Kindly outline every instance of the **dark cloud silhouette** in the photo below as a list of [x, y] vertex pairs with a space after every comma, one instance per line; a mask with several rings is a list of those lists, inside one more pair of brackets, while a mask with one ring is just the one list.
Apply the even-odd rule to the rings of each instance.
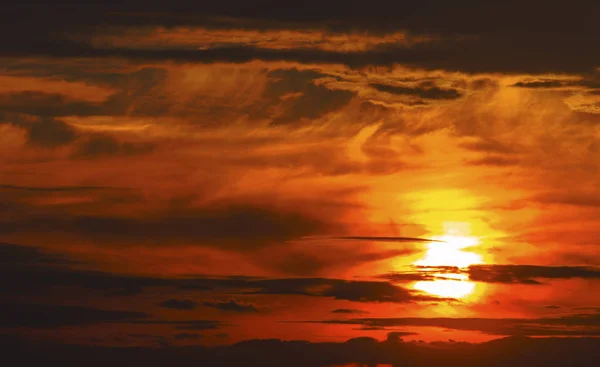
[[193, 340], [200, 339], [202, 336], [200, 334], [188, 333], [178, 333], [173, 335], [174, 339], [179, 340]]
[[368, 337], [354, 338], [342, 343], [313, 343], [305, 341], [285, 341], [277, 339], [250, 340], [231, 345], [210, 348], [198, 346], [192, 347], [134, 348], [98, 347], [75, 345], [61, 345], [37, 342], [28, 342], [20, 338], [7, 335], [2, 337], [6, 358], [16, 357], [24, 365], [37, 365], [45, 363], [56, 365], [85, 365], [91, 367], [113, 365], [128, 361], [134, 365], [155, 366], [212, 366], [231, 367], [243, 365], [278, 367], [320, 367], [358, 365], [374, 366], [388, 364], [395, 366], [409, 365], [419, 367], [440, 365], [477, 367], [500, 366], [524, 367], [534, 365], [553, 367], [563, 366], [567, 360], [570, 366], [585, 367], [595, 366], [600, 354], [600, 340], [595, 338], [544, 338], [540, 339], [516, 337], [494, 340], [486, 343], [476, 344], [457, 342], [417, 343], [403, 341], [393, 335], [381, 342]]
[[474, 281], [479, 281], [493, 283], [510, 283], [533, 284], [541, 284], [535, 279], [569, 279], [573, 278], [592, 279], [600, 279], [600, 269], [591, 267], [575, 266], [548, 266], [526, 265], [475, 265], [468, 268], [469, 278]]
[[456, 89], [442, 89], [437, 87], [421, 88], [416, 88], [399, 86], [376, 83], [371, 83], [370, 86], [376, 89], [376, 90], [393, 94], [404, 95], [410, 95], [417, 96], [424, 99], [440, 100], [455, 99], [460, 97], [461, 95]]
[[72, 143], [77, 137], [76, 131], [69, 125], [63, 122], [49, 118], [45, 118], [33, 123], [27, 128], [27, 136], [30, 144], [46, 148], [53, 148]]
[[311, 251], [309, 248], [305, 248], [301, 251], [297, 250], [286, 251], [282, 250], [283, 254], [276, 253], [271, 257], [258, 256], [260, 264], [266, 267], [274, 269], [284, 274], [299, 276], [313, 276], [321, 274], [325, 271], [330, 271], [337, 269], [343, 270], [353, 265], [389, 259], [401, 256], [411, 255], [419, 251], [415, 248], [410, 248], [377, 252], [363, 252], [357, 249], [340, 252], [342, 253], [333, 253], [335, 244], [331, 244], [331, 252], [323, 253], [323, 251], [315, 250]]
[[259, 280], [247, 283], [247, 287], [255, 289], [247, 292], [250, 294], [274, 294], [301, 295], [317, 297], [327, 297], [336, 299], [360, 302], [382, 302], [403, 303], [415, 301], [431, 301], [438, 298], [419, 294], [391, 284], [387, 282], [365, 281], [351, 281], [335, 279], [319, 278], [290, 278], [286, 279], [271, 279]]
[[122, 155], [127, 156], [148, 153], [155, 149], [155, 145], [148, 143], [126, 142], [119, 142], [116, 138], [103, 134], [94, 134], [86, 139], [78, 146], [73, 154], [73, 158], [82, 158], [89, 159]]
[[278, 211], [274, 209], [240, 205], [221, 205], [198, 208], [187, 208], [167, 209], [158, 213], [148, 213], [142, 217], [109, 216], [95, 215], [77, 215], [60, 212], [49, 214], [45, 212], [36, 213], [34, 208], [24, 216], [17, 215], [6, 218], [0, 218], [0, 234], [35, 232], [39, 233], [59, 231], [76, 235], [107, 245], [132, 245], [141, 244], [162, 246], [175, 243], [194, 243], [202, 246], [227, 247], [231, 249], [246, 250], [262, 247], [285, 240], [307, 236], [326, 228], [327, 224], [320, 220], [300, 213]]
[[340, 236], [336, 237], [331, 237], [331, 239], [345, 240], [362, 241], [385, 242], [444, 242], [441, 241], [423, 238], [413, 237], [397, 237], [385, 236], [387, 237], [379, 236]]
[[532, 285], [542, 285], [541, 279], [570, 279], [574, 278], [587, 279], [600, 279], [600, 269], [594, 267], [578, 266], [551, 266], [529, 265], [513, 265], [492, 264], [488, 265], [472, 265], [465, 269], [461, 269], [456, 267], [417, 267], [418, 271], [398, 272], [382, 275], [379, 277], [395, 282], [399, 282], [415, 280], [433, 280], [433, 273], [442, 274], [437, 277], [443, 277], [443, 273], [463, 273], [468, 275], [470, 280], [475, 281], [489, 283], [523, 284]]
[[466, 149], [478, 152], [486, 153], [490, 154], [512, 154], [516, 153], [516, 147], [508, 146], [493, 139], [486, 138], [488, 139], [479, 138], [479, 139], [475, 141], [462, 143], [460, 146]]
[[41, 304], [0, 304], [0, 328], [17, 328], [21, 327], [44, 328], [54, 328], [63, 326], [82, 325], [96, 323], [118, 322], [135, 319], [141, 319], [149, 317], [150, 315], [140, 312], [108, 310], [73, 306]]
[[550, 309], [558, 309], [562, 308], [560, 306], [552, 305], [548, 305], [543, 308]]
[[63, 254], [57, 254], [49, 252], [37, 247], [20, 245], [7, 243], [0, 243], [0, 264], [4, 270], [17, 268], [60, 267], [72, 265], [78, 263], [77, 261]]
[[105, 111], [102, 104], [91, 102], [75, 100], [67, 97], [61, 94], [54, 94], [35, 91], [20, 92], [0, 94], [0, 110], [44, 117], [49, 118], [65, 116], [85, 116], [100, 115]]
[[121, 322], [124, 323], [138, 325], [164, 325], [173, 326], [177, 330], [216, 330], [226, 325], [222, 321], [214, 320], [126, 320]]
[[[352, 92], [341, 90], [333, 90], [321, 85], [316, 85], [314, 80], [327, 75], [310, 71], [301, 71], [294, 69], [289, 70], [277, 70], [273, 71], [268, 74], [271, 80], [265, 89], [264, 94], [268, 99], [277, 101], [281, 96], [296, 94], [296, 96], [282, 103], [281, 107], [284, 111], [277, 114], [272, 123], [276, 125], [289, 123], [303, 119], [315, 119], [325, 114], [339, 109], [348, 103], [356, 95]], [[269, 106], [266, 110], [275, 108], [275, 106]]]
[[394, 341], [399, 339], [403, 337], [410, 336], [418, 335], [419, 334], [415, 332], [403, 331], [395, 331], [387, 334], [387, 340], [390, 341]]
[[175, 329], [180, 330], [193, 330], [197, 331], [208, 330], [215, 330], [220, 328], [220, 323], [218, 322], [213, 322], [210, 321], [206, 322], [197, 322], [181, 325], [176, 326]]
[[215, 301], [206, 301], [202, 303], [205, 307], [215, 308], [219, 310], [228, 312], [245, 313], [255, 313], [260, 311], [254, 304], [245, 302], [239, 301], [233, 298], [223, 301], [213, 300]]
[[563, 86], [563, 83], [562, 83], [558, 81], [535, 81], [533, 82], [518, 82], [512, 85], [515, 87], [528, 88], [555, 88]]
[[198, 304], [197, 302], [188, 299], [182, 300], [173, 299], [169, 299], [169, 300], [164, 301], [159, 304], [160, 307], [173, 309], [184, 310], [191, 310], [195, 309]]
[[496, 155], [490, 155], [485, 157], [477, 159], [467, 161], [468, 165], [483, 166], [489, 166], [504, 167], [517, 165], [519, 162], [519, 160], [515, 158]]
[[369, 312], [363, 310], [357, 309], [334, 309], [336, 310], [332, 310], [331, 313], [348, 314], [365, 314]]
[[[0, 294], [10, 295], [21, 294], [45, 294], [58, 287], [75, 287], [81, 291], [104, 291], [106, 296], [131, 296], [160, 289], [182, 290], [225, 291], [230, 294], [285, 295], [300, 295], [312, 297], [322, 297], [362, 302], [384, 302], [401, 303], [438, 300], [436, 297], [423, 295], [386, 282], [368, 281], [352, 281], [328, 278], [276, 278], [210, 277], [160, 278], [137, 276], [129, 276], [93, 271], [75, 270], [65, 266], [34, 268], [26, 264], [22, 266], [17, 265], [0, 268], [0, 275], [5, 279], [12, 279], [0, 288]], [[250, 305], [235, 301], [233, 302], [210, 302], [204, 306], [218, 308], [241, 309]], [[162, 302], [163, 307], [167, 306], [188, 307], [189, 303], [179, 300]]]
[[476, 331], [492, 335], [546, 336], [560, 335], [567, 336], [600, 336], [600, 316], [596, 314], [576, 314], [558, 317], [550, 317], [526, 319], [506, 318], [419, 318], [415, 317], [403, 318], [361, 318], [317, 321], [318, 323], [333, 324], [356, 325], [384, 328], [391, 327], [435, 327], [455, 330]]
[[23, 186], [3, 184], [0, 185], [0, 189], [9, 190], [18, 190], [23, 191], [42, 192], [42, 193], [49, 192], [70, 192], [104, 190], [120, 190], [119, 188], [99, 186], [59, 186], [55, 187], [41, 186], [33, 187], [35, 186]]
[[[390, 65], [400, 63], [435, 69], [459, 70], [471, 72], [590, 72], [597, 66], [598, 50], [585, 46], [599, 41], [594, 16], [599, 4], [590, 0], [583, 0], [581, 6], [565, 7], [535, 0], [527, 3], [512, 2], [499, 4], [464, 0], [450, 5], [440, 0], [430, 1], [424, 4], [378, 0], [378, 5], [367, 7], [357, 1], [348, 2], [334, 1], [326, 3], [312, 1], [301, 6], [290, 7], [268, 1], [251, 7], [229, 0], [220, 6], [155, 6], [95, 4], [84, 7], [63, 6], [62, 11], [49, 7], [28, 8], [10, 7], [3, 9], [7, 20], [0, 29], [4, 57], [41, 56], [64, 57], [126, 57], [139, 60], [169, 59], [200, 62], [244, 62], [258, 59], [275, 61], [285, 60], [315, 63], [333, 63], [361, 67], [371, 65]], [[66, 34], [93, 35], [99, 28], [107, 25], [136, 26], [153, 25], [200, 25], [204, 27], [244, 27], [248, 29], [320, 29], [347, 32], [358, 31], [382, 34], [402, 30], [414, 34], [437, 35], [446, 41], [407, 48], [392, 44], [367, 52], [327, 52], [300, 48], [288, 50], [260, 49], [251, 47], [221, 48], [202, 50], [163, 50], [105, 49], [95, 48], [82, 42], [66, 41]], [[29, 30], [21, 30], [19, 37], [10, 37], [22, 21], [32, 25]], [[403, 14], [392, 20], [387, 14]], [[544, 17], [539, 16], [540, 8], [544, 8]], [[587, 12], [576, 10], [586, 8]]]

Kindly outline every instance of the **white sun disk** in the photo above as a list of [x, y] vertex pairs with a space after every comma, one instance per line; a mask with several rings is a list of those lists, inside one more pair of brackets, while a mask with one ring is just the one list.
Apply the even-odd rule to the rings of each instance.
[[424, 258], [414, 263], [414, 265], [421, 266], [452, 266], [464, 268], [474, 264], [479, 264], [483, 262], [481, 255], [473, 252], [463, 250], [463, 249], [475, 246], [480, 242], [474, 237], [469, 237], [450, 235], [443, 235], [445, 236], [433, 237], [434, 240], [444, 242], [432, 242], [428, 244], [428, 249]]
[[[466, 250], [479, 244], [479, 240], [475, 237], [462, 236], [451, 234], [441, 236], [435, 237], [431, 239], [442, 242], [432, 242], [428, 244], [427, 252], [423, 258], [414, 263], [413, 265], [431, 267], [450, 267], [465, 268], [471, 265], [483, 263], [482, 255]], [[415, 283], [413, 287], [418, 290], [441, 297], [458, 298], [466, 297], [474, 291], [475, 283], [468, 281], [468, 277], [464, 274], [445, 274], [434, 274], [435, 280], [431, 281], [420, 281]]]

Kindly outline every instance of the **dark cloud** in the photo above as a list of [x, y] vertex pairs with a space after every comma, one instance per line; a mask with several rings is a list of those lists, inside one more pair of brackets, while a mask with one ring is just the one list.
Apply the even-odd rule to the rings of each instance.
[[27, 128], [27, 137], [30, 144], [45, 148], [54, 148], [72, 143], [77, 137], [76, 131], [69, 125], [63, 122], [50, 118], [45, 118], [31, 124]]
[[37, 247], [20, 245], [7, 243], [0, 243], [0, 264], [4, 270], [26, 267], [28, 268], [45, 267], [59, 267], [73, 265], [78, 263], [77, 261], [66, 255], [49, 252]]
[[316, 85], [315, 80], [320, 77], [324, 77], [326, 75], [310, 71], [299, 71], [295, 69], [289, 70], [277, 70], [273, 71], [268, 74], [271, 80], [265, 88], [264, 95], [270, 100], [287, 95], [296, 95], [283, 102], [274, 111], [280, 108], [284, 111], [276, 114], [272, 124], [283, 124], [305, 119], [316, 119], [329, 112], [336, 111], [348, 103], [356, 95], [352, 92], [340, 90], [333, 90], [321, 85]]
[[387, 242], [444, 242], [442, 241], [434, 240], [430, 239], [413, 237], [398, 237], [364, 236], [339, 236], [337, 237], [331, 237], [331, 239], [347, 240], [360, 241]]
[[73, 154], [73, 158], [80, 158], [89, 159], [122, 155], [127, 156], [148, 153], [155, 149], [154, 145], [150, 143], [122, 142], [111, 136], [104, 134], [94, 134], [86, 139], [78, 146]]
[[181, 310], [191, 310], [195, 309], [198, 304], [197, 302], [190, 300], [186, 299], [184, 300], [170, 299], [160, 303], [159, 306], [165, 308]]
[[551, 192], [534, 196], [529, 199], [542, 203], [548, 204], [571, 205], [581, 207], [600, 207], [600, 198], [598, 198], [592, 193], [572, 191], [566, 192], [561, 191], [557, 192]]
[[516, 149], [512, 146], [508, 146], [493, 139], [489, 139], [479, 138], [477, 141], [461, 143], [460, 146], [466, 149], [478, 152], [486, 153], [499, 154], [511, 154], [516, 153]]
[[200, 334], [188, 333], [178, 333], [173, 335], [173, 338], [177, 340], [193, 340], [200, 339], [202, 336]]
[[219, 310], [228, 312], [245, 313], [254, 313], [259, 312], [258, 308], [254, 304], [241, 301], [237, 301], [234, 297], [224, 301], [213, 300], [215, 301], [206, 301], [202, 303], [205, 307], [215, 308]]
[[84, 365], [92, 367], [119, 364], [127, 360], [135, 365], [154, 366], [208, 366], [235, 367], [249, 364], [259, 366], [316, 367], [360, 365], [370, 366], [383, 365], [423, 367], [441, 365], [454, 367], [463, 366], [477, 367], [504, 366], [525, 367], [530, 365], [553, 367], [563, 366], [567, 360], [570, 366], [585, 367], [595, 366], [600, 355], [599, 338], [536, 338], [513, 337], [477, 344], [454, 342], [422, 343], [404, 342], [392, 334], [382, 342], [367, 337], [355, 338], [342, 343], [313, 343], [305, 341], [284, 341], [276, 339], [250, 340], [231, 345], [210, 348], [198, 346], [184, 348], [169, 346], [161, 348], [127, 348], [48, 344], [37, 342], [28, 342], [19, 337], [1, 336], [5, 350], [5, 357], [10, 360], [18, 360], [24, 365], [50, 364], [55, 365]]
[[26, 186], [10, 185], [4, 184], [0, 185], [0, 189], [9, 190], [29, 191], [34, 192], [80, 192], [102, 190], [118, 190], [119, 188], [108, 187], [98, 186], [58, 186], [54, 187], [42, 186]]
[[48, 118], [64, 116], [86, 116], [101, 115], [103, 111], [102, 104], [75, 100], [60, 94], [53, 94], [35, 91], [28, 91], [23, 92], [0, 94], [0, 110], [44, 117]]
[[562, 308], [560, 306], [552, 305], [548, 305], [543, 308], [550, 309], [558, 309]]
[[[74, 270], [65, 266], [50, 268], [46, 267], [39, 269], [28, 266], [13, 266], [0, 269], [0, 276], [11, 281], [5, 281], [0, 288], [0, 294], [9, 295], [32, 294], [48, 294], [61, 287], [76, 287], [80, 292], [91, 291], [102, 291], [108, 297], [130, 296], [159, 289], [208, 291], [223, 291], [230, 294], [245, 295], [249, 294], [262, 295], [299, 295], [313, 297], [322, 297], [361, 302], [383, 302], [402, 303], [437, 300], [436, 297], [419, 294], [387, 282], [367, 281], [352, 281], [328, 278], [274, 278], [214, 277], [161, 278], [121, 275], [101, 272]], [[232, 300], [223, 302], [208, 302], [203, 305], [216, 308], [234, 310], [249, 309], [257, 306]], [[165, 303], [169, 306], [182, 306], [182, 301], [171, 302]]]
[[478, 281], [492, 283], [509, 283], [532, 284], [542, 284], [536, 279], [570, 279], [574, 278], [589, 279], [600, 279], [600, 269], [591, 267], [575, 266], [547, 266], [525, 265], [475, 265], [468, 268], [469, 278], [474, 281]]
[[363, 318], [319, 321], [319, 323], [333, 324], [356, 325], [371, 327], [435, 327], [447, 329], [469, 331], [476, 331], [492, 335], [546, 336], [558, 335], [595, 336], [600, 336], [600, 315], [576, 314], [567, 316], [530, 319], [500, 318], [381, 318]]
[[274, 252], [272, 256], [265, 257], [263, 254], [258, 254], [258, 263], [266, 267], [274, 269], [284, 274], [300, 276], [313, 276], [338, 269], [342, 270], [355, 265], [409, 255], [416, 253], [417, 249], [409, 248], [405, 249], [376, 252], [364, 252], [363, 249], [355, 249], [349, 248], [338, 254], [334, 249], [340, 249], [333, 244], [328, 244], [328, 249], [326, 253], [322, 248], [313, 250], [306, 248], [302, 250], [293, 250], [289, 251], [283, 248], [278, 252]]
[[[427, 271], [417, 271], [413, 272], [398, 272], [382, 275], [378, 277], [389, 280], [393, 282], [400, 282], [423, 281], [431, 281], [437, 278], [431, 272]], [[437, 277], [439, 278], [439, 274]]]
[[127, 320], [122, 322], [125, 323], [139, 325], [166, 325], [173, 326], [177, 330], [216, 330], [226, 325], [222, 322], [217, 320]]
[[600, 307], [574, 307], [573, 310], [582, 311], [591, 311], [595, 312], [600, 313]]
[[539, 285], [544, 284], [539, 280], [548, 279], [571, 279], [575, 278], [584, 279], [600, 279], [600, 269], [594, 267], [578, 266], [550, 266], [528, 265], [510, 265], [492, 264], [490, 265], [472, 265], [465, 269], [461, 269], [456, 267], [417, 267], [418, 271], [397, 272], [381, 275], [380, 278], [386, 279], [395, 282], [426, 280], [433, 280], [436, 278], [443, 278], [443, 274], [448, 273], [454, 274], [459, 273], [463, 273], [468, 275], [470, 280], [475, 281], [489, 283], [523, 284], [528, 285]]
[[490, 155], [485, 157], [468, 161], [466, 162], [470, 165], [481, 166], [493, 166], [500, 167], [513, 166], [518, 164], [519, 160], [511, 157], [507, 157], [496, 155]]
[[334, 309], [336, 310], [332, 310], [331, 313], [350, 314], [364, 314], [368, 313], [367, 311], [356, 309]]
[[456, 89], [442, 89], [437, 87], [421, 88], [417, 88], [398, 86], [376, 83], [371, 83], [370, 86], [376, 89], [376, 90], [393, 94], [404, 95], [410, 95], [417, 96], [424, 99], [430, 99], [434, 100], [438, 99], [443, 100], [459, 98], [461, 95]]
[[[367, 7], [357, 1], [347, 2], [333, 1], [326, 4], [316, 1], [293, 7], [266, 1], [261, 5], [253, 3], [251, 7], [235, 1], [226, 1], [220, 6], [148, 6], [137, 3], [126, 6], [105, 5], [54, 8], [40, 7], [35, 8], [13, 7], [3, 9], [7, 20], [0, 29], [4, 57], [41, 56], [66, 57], [125, 57], [140, 60], [170, 59], [199, 62], [244, 62], [258, 59], [275, 61], [286, 60], [310, 63], [335, 63], [359, 67], [400, 63], [435, 69], [460, 70], [471, 72], [517, 72], [528, 73], [593, 71], [597, 65], [598, 49], [586, 46], [598, 43], [598, 34], [594, 15], [599, 8], [596, 2], [582, 0], [581, 5], [570, 7], [549, 4], [536, 0], [524, 4], [516, 1], [502, 4], [465, 0], [449, 4], [440, 0], [418, 3], [379, 1]], [[283, 50], [259, 49], [251, 47], [221, 48], [205, 50], [168, 50], [98, 49], [81, 42], [66, 42], [65, 34], [91, 35], [111, 25], [139, 26], [150, 25], [182, 26], [191, 24], [206, 27], [261, 29], [320, 29], [347, 33], [354, 31], [380, 34], [403, 30], [413, 34], [438, 35], [445, 41], [410, 48], [387, 45], [369, 52], [333, 52], [299, 49]], [[22, 21], [32, 26], [21, 31], [19, 37], [12, 37], [12, 31], [18, 28]], [[539, 9], [544, 9], [544, 17], [539, 16]], [[400, 14], [392, 20], [388, 14]]]
[[558, 81], [534, 81], [532, 82], [518, 82], [512, 85], [515, 87], [528, 88], [553, 88], [562, 87], [563, 85], [564, 84]]
[[410, 336], [418, 335], [419, 334], [415, 332], [403, 331], [395, 331], [387, 334], [387, 340], [390, 341], [394, 341], [399, 339], [403, 337]]
[[142, 319], [151, 316], [140, 312], [107, 310], [83, 307], [59, 305], [37, 304], [0, 304], [0, 328], [18, 328], [22, 327], [41, 328], [54, 328], [64, 326], [84, 325], [88, 324], [118, 322], [135, 319]]
[[248, 250], [291, 239], [313, 234], [327, 228], [327, 224], [318, 219], [299, 213], [278, 211], [273, 209], [238, 205], [221, 205], [198, 208], [183, 208], [169, 209], [156, 213], [145, 213], [143, 217], [108, 216], [96, 215], [76, 215], [60, 211], [51, 213], [45, 212], [36, 213], [34, 208], [21, 216], [16, 215], [8, 218], [0, 218], [0, 234], [37, 232], [38, 233], [54, 233], [58, 231], [75, 235], [106, 245], [133, 245], [140, 244], [164, 246], [176, 243], [192, 243], [202, 246], [226, 247], [239, 250]]
[[197, 331], [208, 330], [215, 330], [220, 328], [221, 327], [221, 323], [220, 322], [212, 321], [208, 321], [204, 322], [195, 322], [178, 325], [174, 329], [181, 330], [193, 330]]

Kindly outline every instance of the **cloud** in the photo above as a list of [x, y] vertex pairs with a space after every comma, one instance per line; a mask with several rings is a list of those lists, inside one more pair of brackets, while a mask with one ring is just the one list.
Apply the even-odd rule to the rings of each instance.
[[563, 86], [563, 83], [562, 83], [558, 81], [535, 81], [533, 82], [518, 82], [512, 85], [512, 86], [516, 87], [527, 88], [557, 88]]
[[460, 97], [461, 95], [456, 89], [442, 89], [437, 87], [421, 88], [417, 88], [383, 84], [375, 83], [371, 83], [370, 86], [376, 89], [376, 90], [393, 94], [404, 95], [412, 95], [420, 97], [420, 98], [436, 100], [437, 99], [442, 100], [455, 99]]
[[334, 309], [336, 310], [332, 310], [331, 313], [350, 314], [364, 314], [368, 313], [367, 311], [356, 309]]
[[289, 278], [287, 279], [269, 279], [253, 281], [247, 283], [247, 287], [252, 287], [255, 289], [246, 293], [251, 294], [268, 294], [291, 295], [302, 295], [316, 297], [322, 297], [359, 302], [378, 302], [407, 303], [415, 301], [431, 301], [437, 298], [415, 293], [387, 282], [365, 281], [349, 281], [336, 279], [318, 278]]
[[394, 318], [363, 318], [317, 321], [317, 323], [352, 325], [357, 325], [382, 328], [406, 326], [421, 327], [433, 327], [456, 330], [471, 331], [476, 331], [492, 335], [546, 336], [561, 335], [567, 336], [571, 335], [580, 336], [600, 336], [600, 316], [587, 314], [575, 314], [558, 317], [550, 317], [526, 319], [506, 318], [422, 318], [416, 317]]
[[399, 282], [425, 280], [433, 280], [437, 277], [442, 277], [446, 273], [463, 273], [468, 275], [470, 280], [479, 282], [490, 283], [520, 284], [531, 285], [539, 285], [544, 284], [539, 280], [548, 279], [600, 279], [600, 269], [594, 267], [578, 266], [552, 266], [530, 265], [514, 265], [490, 264], [488, 265], [471, 265], [465, 269], [461, 269], [456, 267], [417, 267], [417, 271], [401, 272], [397, 272], [381, 275], [380, 278], [387, 279], [394, 282]]
[[159, 306], [165, 308], [181, 310], [191, 310], [195, 309], [198, 304], [195, 302], [191, 300], [186, 299], [184, 300], [170, 299], [160, 303]]
[[350, 100], [356, 95], [352, 92], [341, 90], [333, 90], [321, 85], [315, 85], [316, 78], [326, 76], [312, 71], [301, 71], [292, 69], [290, 70], [276, 70], [269, 73], [270, 81], [265, 88], [264, 93], [266, 97], [275, 98], [280, 98], [286, 95], [291, 96], [291, 98], [284, 100], [280, 108], [282, 112], [276, 112], [275, 117], [271, 123], [275, 125], [284, 124], [304, 119], [316, 119], [330, 112], [338, 110], [350, 102]]
[[418, 335], [419, 334], [415, 332], [403, 331], [395, 331], [387, 334], [387, 341], [396, 341], [401, 338], [403, 337], [410, 336]]
[[541, 284], [535, 279], [570, 279], [574, 278], [589, 279], [600, 279], [600, 269], [591, 267], [575, 266], [547, 266], [525, 265], [475, 265], [468, 268], [469, 278], [474, 281], [479, 281], [493, 283], [510, 283], [533, 284]]
[[32, 268], [61, 267], [79, 264], [76, 260], [67, 255], [49, 252], [40, 248], [32, 246], [28, 246], [6, 243], [0, 243], [0, 262], [4, 270], [23, 267]]
[[206, 301], [202, 303], [205, 307], [215, 308], [222, 311], [240, 313], [255, 313], [260, 311], [254, 304], [240, 301], [238, 301], [234, 298], [229, 299], [224, 301], [213, 300], [215, 301]]
[[440, 241], [431, 239], [414, 237], [389, 237], [367, 236], [340, 236], [338, 237], [331, 237], [331, 239], [347, 240], [360, 241], [387, 242], [442, 242]]
[[177, 330], [216, 330], [226, 325], [222, 321], [214, 320], [127, 320], [122, 323], [141, 325], [164, 325], [173, 326]]
[[362, 264], [390, 259], [415, 254], [419, 250], [415, 248], [403, 248], [396, 250], [370, 251], [361, 245], [356, 246], [351, 244], [331, 242], [326, 238], [313, 244], [313, 239], [301, 240], [294, 244], [289, 244], [285, 247], [273, 248], [267, 248], [256, 255], [256, 263], [266, 268], [273, 269], [283, 274], [302, 276], [311, 276], [329, 274], [333, 274]]
[[155, 149], [155, 145], [148, 143], [126, 142], [120, 142], [115, 138], [111, 136], [103, 134], [93, 134], [81, 143], [76, 149], [73, 154], [74, 158], [92, 159], [96, 158], [118, 156], [128, 156], [147, 153]]
[[147, 213], [133, 217], [118, 215], [78, 215], [59, 211], [49, 215], [45, 210], [38, 213], [32, 212], [22, 217], [1, 218], [0, 234], [28, 232], [34, 230], [39, 233], [60, 231], [80, 236], [89, 240], [107, 245], [136, 245], [141, 244], [163, 246], [176, 243], [180, 243], [222, 248], [226, 247], [237, 250], [249, 250], [259, 248], [274, 243], [313, 234], [326, 228], [327, 224], [308, 215], [246, 205], [223, 205], [198, 208], [170, 208], [158, 213]]
[[204, 347], [198, 346], [182, 348], [171, 346], [160, 348], [145, 347], [135, 348], [122, 348], [105, 346], [91, 347], [76, 345], [61, 345], [32, 342], [27, 343], [30, 353], [22, 353], [23, 339], [4, 335], [1, 340], [6, 347], [6, 358], [18, 357], [24, 365], [37, 365], [45, 363], [64, 366], [66, 361], [93, 367], [117, 364], [126, 359], [148, 367], [169, 365], [185, 356], [185, 362], [191, 365], [200, 365], [230, 367], [243, 365], [252, 360], [252, 365], [300, 367], [312, 366], [317, 367], [359, 365], [408, 365], [422, 367], [435, 365], [480, 367], [489, 366], [491, 362], [498, 366], [507, 365], [521, 367], [532, 365], [555, 367], [563, 366], [566, 359], [573, 365], [581, 367], [593, 367], [600, 356], [597, 338], [533, 338], [513, 337], [477, 344], [454, 342], [422, 343], [404, 342], [392, 334], [385, 341], [365, 337], [351, 339], [345, 342], [314, 343], [306, 341], [286, 341], [277, 339], [249, 340], [231, 345], [215, 347]]
[[96, 103], [71, 99], [61, 94], [52, 94], [34, 91], [28, 91], [16, 93], [0, 94], [0, 110], [12, 112], [39, 116], [49, 118], [64, 116], [80, 115], [84, 116], [101, 114], [99, 113], [103, 112], [101, 103]]
[[27, 127], [27, 134], [28, 142], [33, 145], [45, 148], [54, 148], [66, 145], [72, 143], [77, 137], [76, 131], [69, 125], [60, 121], [50, 118], [46, 118], [34, 123]]
[[460, 144], [460, 146], [466, 149], [477, 152], [492, 154], [512, 154], [516, 153], [516, 148], [511, 145], [506, 145], [494, 139], [490, 138], [478, 138], [477, 140], [465, 142]]
[[[103, 291], [105, 297], [133, 296], [138, 294], [155, 292], [161, 289], [224, 292], [237, 295], [290, 295], [328, 298], [360, 302], [385, 302], [396, 303], [427, 302], [439, 299], [435, 297], [423, 295], [387, 282], [349, 280], [330, 278], [256, 278], [234, 277], [198, 277], [166, 278], [142, 276], [130, 276], [94, 271], [75, 270], [65, 266], [35, 268], [26, 265], [2, 268], [0, 275], [14, 280], [0, 290], [4, 295], [45, 294], [58, 287], [77, 287], [79, 292], [92, 291]], [[256, 305], [240, 302], [234, 299], [226, 301], [207, 301], [202, 305], [224, 310], [237, 311], [258, 309]], [[190, 302], [174, 299], [162, 302], [161, 307], [190, 307]]]
[[[426, 5], [392, 4], [382, 1], [380, 6], [373, 5], [371, 10], [361, 9], [360, 16], [345, 9], [356, 9], [360, 3], [349, 4], [336, 1], [327, 5], [314, 1], [302, 9], [296, 8], [291, 9], [271, 3], [267, 6], [245, 7], [236, 2], [227, 5], [186, 9], [185, 15], [172, 7], [143, 7], [143, 12], [131, 6], [114, 11], [105, 11], [116, 7], [109, 5], [91, 7], [84, 9], [68, 7], [74, 16], [65, 19], [63, 13], [51, 8], [40, 7], [35, 9], [10, 8], [7, 22], [1, 29], [4, 57], [44, 56], [61, 57], [126, 57], [139, 60], [174, 60], [196, 62], [243, 62], [257, 59], [268, 60], [293, 60], [301, 62], [345, 64], [357, 67], [403, 63], [431, 69], [461, 70], [469, 72], [589, 72], [597, 68], [598, 51], [584, 46], [597, 43], [597, 35], [592, 26], [597, 3], [586, 1], [580, 6], [590, 10], [588, 14], [536, 1], [526, 4], [511, 3], [500, 7], [496, 4], [467, 1], [452, 6], [437, 0]], [[401, 31], [419, 36], [432, 34], [446, 42], [417, 44], [409, 48], [402, 42], [381, 45], [365, 52], [335, 52], [319, 50], [304, 50], [306, 42], [288, 42], [294, 49], [280, 50], [263, 47], [221, 47], [193, 50], [164, 48], [159, 44], [153, 49], [133, 49], [129, 46], [111, 49], [92, 46], [81, 41], [67, 41], [70, 35], [97, 35], [99, 29], [107, 29], [107, 24], [142, 28], [149, 26], [168, 26], [197, 25], [219, 29], [291, 30], [298, 29], [327, 31], [334, 30], [342, 34], [392, 34]], [[30, 29], [21, 33], [18, 41], [10, 33], [20, 24], [11, 19], [29, 19]], [[405, 14], [392, 22], [386, 14]], [[539, 17], [539, 9], [543, 4], [545, 17]], [[557, 31], [551, 41], [547, 35], [552, 31]], [[522, 32], [533, 27], [536, 32]], [[507, 22], [514, 26], [506, 27]]]
[[37, 304], [0, 304], [0, 328], [18, 328], [22, 327], [41, 328], [53, 328], [67, 326], [83, 325], [97, 323], [105, 323], [118, 322], [130, 320], [148, 318], [150, 315], [140, 312], [127, 311], [107, 310], [83, 307], [59, 305]]
[[200, 339], [202, 336], [200, 334], [188, 333], [178, 333], [173, 335], [174, 339], [179, 340], [193, 340]]
[[54, 187], [42, 186], [24, 186], [1, 184], [0, 189], [11, 190], [27, 191], [36, 192], [74, 192], [83, 191], [110, 190], [118, 190], [119, 188], [106, 187], [100, 186], [58, 186]]
[[483, 166], [489, 166], [504, 167], [517, 165], [519, 162], [519, 160], [515, 158], [495, 155], [491, 155], [481, 158], [467, 161], [468, 165]]

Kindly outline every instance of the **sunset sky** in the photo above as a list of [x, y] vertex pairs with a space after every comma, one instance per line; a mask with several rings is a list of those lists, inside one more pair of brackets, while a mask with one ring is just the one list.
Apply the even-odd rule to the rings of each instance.
[[[234, 348], [235, 344], [305, 340], [304, 347], [372, 342], [384, 349], [391, 342], [428, 348], [462, 343], [460, 348], [484, 348], [506, 337], [568, 337], [544, 341], [559, 348], [584, 348], [576, 342], [599, 346], [600, 324], [600, 7], [596, 1], [551, 2], [533, 1], [243, 1], [221, 0], [208, 2], [127, 2], [123, 4], [1, 5], [0, 36], [0, 336], [7, 340], [110, 349], [135, 346], [151, 349], [187, 346]], [[332, 359], [331, 366], [361, 362]]]

